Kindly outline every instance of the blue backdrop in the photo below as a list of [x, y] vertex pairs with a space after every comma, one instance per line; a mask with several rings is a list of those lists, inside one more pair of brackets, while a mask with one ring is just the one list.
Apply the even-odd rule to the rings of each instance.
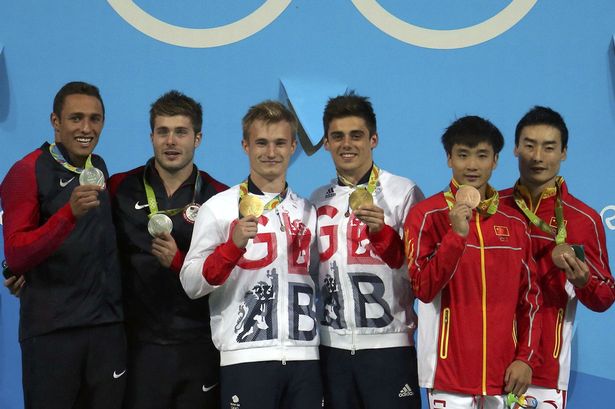
[[[579, 1], [533, 0], [443, 0], [437, 1], [349, 0], [186, 0], [179, 2], [145, 0], [69, 1], [1, 0], [0, 5], [0, 178], [4, 177], [11, 164], [53, 136], [48, 120], [54, 94], [66, 81], [84, 80], [100, 86], [107, 109], [106, 125], [97, 152], [105, 158], [112, 173], [141, 165], [150, 155], [148, 105], [168, 89], [178, 89], [200, 100], [204, 108], [204, 142], [197, 152], [197, 164], [230, 185], [239, 181], [247, 174], [247, 160], [240, 147], [240, 119], [249, 106], [261, 100], [288, 95], [314, 144], [322, 133], [320, 116], [325, 98], [350, 87], [372, 98], [378, 117], [380, 143], [374, 155], [380, 167], [416, 180], [428, 196], [441, 189], [451, 177], [438, 137], [454, 118], [471, 113], [489, 118], [504, 132], [507, 142], [492, 181], [497, 188], [509, 187], [517, 177], [517, 163], [513, 156], [514, 126], [519, 118], [534, 104], [549, 105], [563, 114], [570, 129], [569, 155], [561, 170], [572, 192], [603, 214], [610, 253], [615, 255], [615, 195], [612, 188], [615, 177], [610, 161], [615, 151], [615, 53], [613, 47], [615, 4], [612, 0]], [[615, 389], [615, 330], [615, 308], [598, 315], [580, 307], [573, 345], [573, 375], [570, 390], [570, 407], [599, 407], [611, 401], [609, 391]], [[22, 408], [20, 363], [17, 339], [18, 303], [4, 288], [0, 289], [0, 408]], [[305, 195], [335, 175], [328, 153], [322, 149], [312, 156], [297, 153], [288, 178], [295, 189]]]

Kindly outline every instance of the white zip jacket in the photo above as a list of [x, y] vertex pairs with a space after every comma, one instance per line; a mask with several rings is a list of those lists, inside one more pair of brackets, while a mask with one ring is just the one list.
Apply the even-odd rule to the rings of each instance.
[[[368, 233], [367, 226], [354, 217], [351, 210], [348, 217], [349, 197], [354, 188], [339, 185], [337, 179], [315, 191], [310, 199], [317, 209], [318, 221], [319, 279], [320, 299], [318, 305], [318, 313], [322, 345], [349, 350], [398, 347], [414, 345], [413, 334], [416, 327], [416, 315], [413, 309], [414, 298], [409, 282], [402, 241], [404, 220], [411, 206], [424, 198], [420, 188], [411, 180], [381, 170], [373, 197], [376, 205], [384, 210], [389, 239], [395, 239], [396, 243], [389, 240], [381, 241], [383, 231], [378, 233], [380, 244], [375, 243], [376, 238]], [[385, 248], [384, 252], [397, 249], [399, 262], [392, 268], [378, 247]]]
[[[198, 298], [210, 293], [210, 301], [212, 336], [214, 343], [221, 353], [221, 366], [250, 362], [269, 361], [317, 360], [319, 340], [315, 315], [315, 294], [313, 281], [309, 274], [310, 247], [315, 240], [316, 214], [312, 206], [289, 189], [285, 198], [275, 209], [266, 211], [259, 219], [258, 235], [249, 241], [245, 251], [236, 247], [230, 238], [232, 225], [238, 218], [239, 184], [214, 196], [200, 208], [194, 227], [191, 245], [180, 273], [180, 280], [189, 297]], [[210, 284], [205, 278], [207, 267], [214, 270], [227, 269], [231, 272], [221, 285]]]

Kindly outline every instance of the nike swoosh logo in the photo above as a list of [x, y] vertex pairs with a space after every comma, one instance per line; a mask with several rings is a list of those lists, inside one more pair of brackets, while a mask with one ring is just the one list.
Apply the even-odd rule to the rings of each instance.
[[59, 183], [61, 187], [65, 187], [76, 177], [72, 177], [72, 178], [66, 181], [65, 181], [62, 179], [60, 179]]
[[136, 210], [140, 210], [144, 208], [149, 207], [149, 204], [146, 204], [140, 205], [139, 202], [136, 202], [134, 206], [134, 207]]
[[211, 390], [217, 386], [219, 384], [217, 383], [214, 384], [209, 387], [207, 387], [204, 385], [202, 386], [202, 390], [203, 392], [207, 392]]
[[114, 371], [113, 374], [113, 378], [116, 379], [120, 378], [126, 371], [125, 369], [123, 372], [122, 370], [122, 372], [118, 374]]

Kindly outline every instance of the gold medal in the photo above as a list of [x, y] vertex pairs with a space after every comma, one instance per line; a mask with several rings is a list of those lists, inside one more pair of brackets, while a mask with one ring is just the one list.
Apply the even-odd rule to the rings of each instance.
[[577, 257], [574, 250], [569, 244], [563, 243], [554, 247], [551, 253], [551, 256], [554, 263], [558, 268], [563, 269], [568, 265], [561, 255], [568, 254], [573, 257]]
[[475, 187], [468, 185], [461, 185], [457, 191], [455, 195], [455, 199], [456, 203], [463, 204], [467, 205], [469, 208], [474, 209], [478, 206], [481, 200], [481, 196], [479, 191]]
[[356, 210], [361, 206], [373, 204], [373, 198], [371, 193], [367, 189], [363, 188], [356, 188], [351, 194], [349, 198], [349, 205], [352, 210]]
[[264, 209], [264, 205], [263, 201], [259, 198], [253, 195], [247, 195], [242, 197], [239, 206], [239, 211], [241, 215], [245, 217], [248, 216], [260, 217], [263, 213]]

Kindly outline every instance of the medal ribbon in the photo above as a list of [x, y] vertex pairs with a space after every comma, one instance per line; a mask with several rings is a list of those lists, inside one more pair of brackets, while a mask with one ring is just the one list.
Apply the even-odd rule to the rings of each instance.
[[[287, 193], [287, 184], [284, 189], [277, 195], [267, 203], [264, 206], [264, 211], [275, 209], [285, 198]], [[239, 189], [239, 203], [247, 195], [249, 191], [248, 186], [248, 178], [240, 184]], [[238, 216], [242, 218], [242, 215]]]
[[556, 188], [555, 213], [557, 226], [556, 234], [553, 234], [553, 231], [550, 225], [536, 215], [533, 211], [529, 209], [520, 191], [520, 184], [518, 180], [514, 187], [514, 199], [517, 205], [533, 225], [534, 225], [544, 232], [555, 237], [556, 244], [562, 244], [566, 242], [567, 232], [563, 215], [563, 208], [561, 198], [561, 185], [564, 180], [560, 175], [556, 180]]
[[[375, 163], [374, 163], [370, 172], [369, 180], [367, 185], [365, 188], [372, 196], [376, 188], [380, 170]], [[338, 173], [337, 175], [340, 182], [344, 185], [352, 188], [357, 189], [357, 185], [352, 183], [346, 178]]]
[[[80, 174], [83, 172], [84, 168], [77, 167], [72, 165], [65, 159], [55, 142], [49, 145], [49, 151], [53, 158], [61, 165], [66, 169], [74, 173]], [[91, 168], [93, 167], [91, 159], [91, 154], [86, 158], [85, 168]]]
[[[480, 213], [484, 216], [488, 217], [496, 213], [499, 203], [499, 193], [489, 185], [487, 185], [486, 190], [486, 195], [488, 198], [480, 202], [476, 209]], [[443, 193], [448, 206], [450, 211], [456, 202], [454, 194], [452, 192], [450, 185]], [[453, 179], [451, 183], [456, 189], [460, 186], [457, 181]]]
[[161, 213], [171, 217], [185, 210], [190, 204], [195, 203], [196, 194], [200, 189], [201, 181], [201, 177], [197, 167], [196, 172], [195, 185], [193, 195], [192, 202], [187, 205], [180, 208], [171, 209], [163, 210], [159, 210], [154, 191], [152, 187], [147, 180], [146, 175], [146, 171], [143, 172], [143, 182], [148, 203], [150, 211], [147, 218], [151, 218], [155, 214]]

